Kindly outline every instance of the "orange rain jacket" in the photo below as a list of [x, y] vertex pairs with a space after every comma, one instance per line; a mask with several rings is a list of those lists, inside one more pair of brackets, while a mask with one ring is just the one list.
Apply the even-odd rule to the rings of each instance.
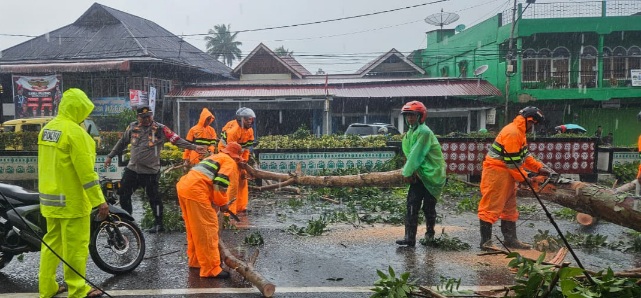
[[[189, 130], [185, 139], [190, 142], [196, 145], [203, 145], [207, 147], [211, 153], [215, 152], [217, 141], [217, 135], [214, 128], [209, 125], [215, 120], [215, 116], [206, 108], [203, 108], [198, 123]], [[190, 165], [195, 165], [201, 161], [203, 157], [194, 150], [186, 149], [183, 155], [183, 160], [189, 160]], [[207, 120], [211, 117], [211, 120]]]
[[[641, 156], [641, 134], [638, 139], [638, 147], [640, 158]], [[638, 170], [637, 178], [638, 180], [641, 176], [641, 165], [640, 163]]]
[[187, 174], [183, 176], [177, 184], [177, 192], [186, 229], [188, 263], [189, 267], [200, 268], [200, 277], [212, 277], [217, 275], [222, 271], [218, 246], [219, 237], [218, 232], [219, 226], [217, 216], [217, 212], [212, 205], [222, 206], [236, 196], [239, 171], [237, 164], [230, 156], [224, 153], [218, 153], [208, 157], [193, 167]]
[[[247, 162], [249, 160], [250, 150], [254, 143], [254, 133], [253, 128], [242, 128], [238, 120], [231, 120], [222, 128], [220, 139], [218, 146], [219, 151], [223, 149], [228, 142], [237, 142], [243, 149], [241, 156], [243, 162]], [[244, 211], [247, 209], [249, 193], [248, 188], [248, 184], [245, 175], [241, 174], [239, 176], [237, 200], [230, 205], [230, 211], [235, 213]]]
[[526, 119], [519, 115], [509, 124], [504, 127], [496, 137], [487, 154], [483, 163], [483, 169], [480, 186], [482, 197], [479, 203], [478, 216], [481, 220], [492, 223], [496, 222], [499, 218], [510, 221], [515, 221], [519, 218], [516, 206], [516, 182], [523, 182], [527, 174], [523, 171], [526, 169], [537, 172], [544, 166], [529, 153], [526, 137]]

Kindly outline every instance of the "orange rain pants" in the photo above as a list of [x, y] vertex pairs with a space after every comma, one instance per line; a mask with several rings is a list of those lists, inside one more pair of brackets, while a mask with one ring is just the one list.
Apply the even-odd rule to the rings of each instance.
[[482, 197], [479, 203], [478, 212], [478, 216], [480, 220], [494, 224], [500, 218], [509, 221], [517, 221], [519, 214], [516, 202], [516, 192], [517, 184], [510, 172], [507, 168], [489, 166], [483, 170], [481, 180], [480, 188]]
[[[227, 142], [238, 142], [243, 148], [242, 158], [244, 162], [248, 162], [250, 155], [250, 147], [253, 146], [254, 140], [254, 133], [253, 128], [243, 128], [239, 125], [238, 120], [231, 120], [223, 127], [221, 135], [221, 142], [218, 143], [219, 152], [225, 147]], [[244, 211], [247, 209], [249, 194], [248, 182], [246, 173], [239, 175], [237, 199], [229, 206], [229, 210], [235, 213]]]
[[[176, 186], [181, 209], [186, 228], [188, 265], [189, 267], [200, 268], [200, 277], [212, 277], [218, 275], [222, 270], [221, 266], [220, 253], [218, 248], [219, 236], [219, 225], [217, 216], [217, 212], [212, 206], [212, 202], [217, 205], [221, 206], [227, 203], [227, 195], [215, 187], [210, 179], [200, 172], [192, 170], [182, 177]], [[230, 179], [238, 179], [237, 169]]]

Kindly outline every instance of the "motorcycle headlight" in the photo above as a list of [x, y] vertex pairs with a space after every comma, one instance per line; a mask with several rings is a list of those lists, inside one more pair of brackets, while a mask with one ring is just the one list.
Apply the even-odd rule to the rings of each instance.
[[112, 189], [113, 187], [113, 183], [109, 182], [106, 183], [106, 188], [108, 189]]

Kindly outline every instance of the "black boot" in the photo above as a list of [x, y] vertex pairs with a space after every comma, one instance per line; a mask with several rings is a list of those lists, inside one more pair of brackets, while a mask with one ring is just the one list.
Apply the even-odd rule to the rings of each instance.
[[163, 222], [163, 218], [162, 214], [157, 215], [155, 214], [154, 213], [155, 219], [154, 226], [147, 231], [150, 233], [158, 233], [163, 232], [165, 231]]
[[426, 221], [426, 228], [425, 239], [430, 240], [434, 239], [435, 235], [435, 226], [436, 218], [427, 218]]
[[516, 230], [516, 222], [503, 220], [501, 222], [501, 230], [503, 234], [504, 238], [504, 242], [505, 246], [509, 248], [520, 249], [530, 249], [531, 247], [529, 244], [522, 242], [517, 239]]
[[410, 247], [414, 247], [416, 243], [416, 235], [417, 227], [415, 226], [406, 226], [405, 229], [405, 236], [403, 240], [396, 240], [396, 244], [401, 245], [409, 246]]
[[485, 249], [487, 247], [491, 247], [493, 246], [491, 238], [492, 236], [492, 223], [486, 222], [482, 220], [479, 220], [480, 224], [480, 232], [481, 236], [480, 247], [481, 249]]

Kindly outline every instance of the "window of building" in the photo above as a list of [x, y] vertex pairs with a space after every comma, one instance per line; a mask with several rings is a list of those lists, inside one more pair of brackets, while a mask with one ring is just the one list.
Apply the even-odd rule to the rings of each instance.
[[637, 46], [633, 46], [628, 49], [627, 55], [628, 57], [628, 68], [627, 75], [629, 79], [631, 77], [630, 72], [630, 70], [637, 70], [641, 69], [641, 49]]
[[579, 85], [591, 88], [596, 87], [597, 77], [597, 59], [598, 53], [596, 48], [592, 46], [584, 46], [580, 54], [580, 58], [579, 71], [580, 74], [579, 79]]
[[533, 49], [528, 49], [523, 52], [522, 63], [522, 81], [527, 83], [528, 82], [541, 82], [545, 81], [550, 78], [551, 74], [551, 63], [550, 59], [552, 55], [551, 54], [550, 50], [544, 48], [537, 52]]
[[568, 49], [564, 47], [558, 47], [553, 51], [552, 56], [551, 72], [554, 82], [557, 86], [555, 87], [565, 87], [569, 86], [570, 70], [570, 53]]

